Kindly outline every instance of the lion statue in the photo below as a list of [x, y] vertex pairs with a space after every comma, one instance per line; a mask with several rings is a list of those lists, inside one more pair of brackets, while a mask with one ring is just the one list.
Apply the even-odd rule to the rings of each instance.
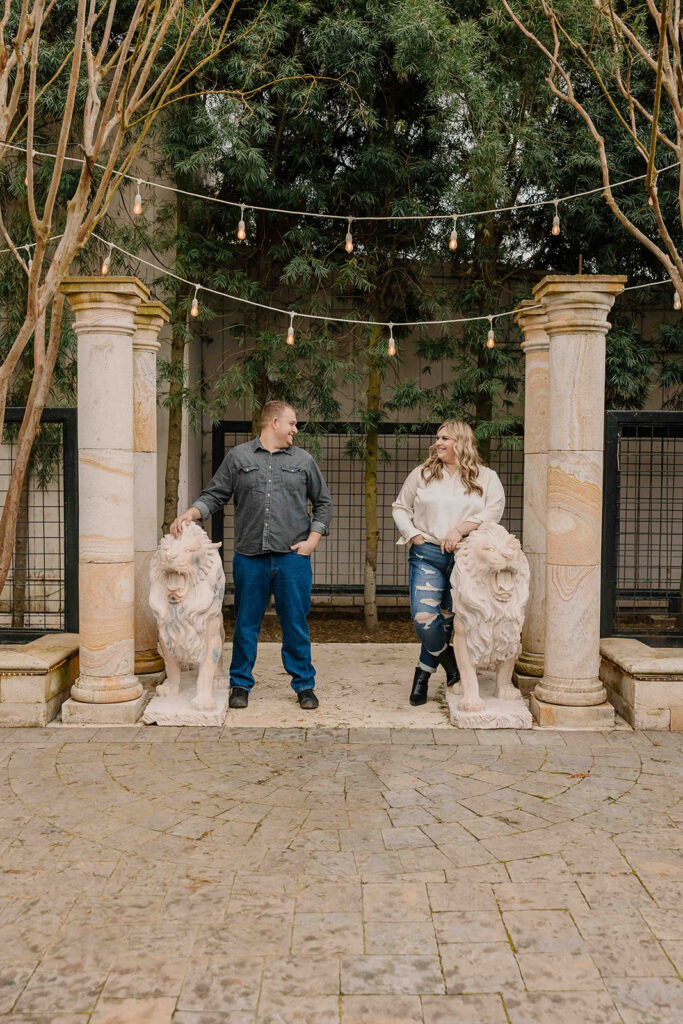
[[175, 696], [181, 692], [181, 663], [195, 663], [199, 666], [196, 696], [190, 701], [194, 709], [210, 711], [217, 707], [212, 695], [214, 676], [221, 659], [225, 634], [222, 610], [225, 582], [222, 561], [217, 550], [221, 544], [211, 542], [206, 532], [197, 523], [183, 524], [181, 535], [177, 539], [170, 534], [163, 537], [150, 563], [150, 606], [159, 627], [159, 650], [165, 661], [167, 680], [156, 691], [159, 696]]
[[529, 591], [530, 574], [528, 562], [518, 539], [499, 524], [486, 523], [471, 532], [457, 548], [451, 577], [454, 619], [454, 648], [461, 675], [463, 697], [459, 702], [459, 710], [465, 712], [482, 711], [486, 703], [480, 698], [477, 669], [495, 669], [496, 682], [494, 698], [519, 699], [519, 692], [511, 681], [514, 664], [520, 651], [520, 637]]

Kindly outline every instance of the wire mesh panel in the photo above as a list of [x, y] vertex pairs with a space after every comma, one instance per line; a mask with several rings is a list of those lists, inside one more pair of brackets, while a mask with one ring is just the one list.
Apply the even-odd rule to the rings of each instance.
[[[354, 430], [354, 424], [330, 424], [326, 432], [308, 438], [304, 429], [297, 438], [296, 444], [311, 451], [320, 467], [333, 498], [335, 510], [331, 533], [317, 549], [314, 561], [314, 592], [319, 593], [362, 593], [365, 543], [364, 470], [362, 439]], [[408, 474], [425, 458], [435, 432], [415, 432], [412, 424], [381, 424], [380, 429], [377, 480], [377, 501], [379, 532], [377, 571], [377, 592], [387, 594], [407, 593], [408, 581], [406, 547], [395, 545], [398, 538], [391, 512], [391, 506]], [[493, 440], [490, 464], [500, 476], [508, 498], [502, 525], [521, 538], [523, 506], [523, 454], [519, 438]], [[213, 472], [231, 447], [251, 439], [250, 424], [231, 422], [215, 427]], [[224, 510], [222, 526], [220, 513], [215, 518], [213, 540], [222, 540], [226, 560], [234, 549], [234, 514], [231, 502]]]
[[[78, 558], [77, 490], [75, 409], [45, 410], [33, 447], [27, 475], [19, 499], [15, 545], [10, 570], [0, 597], [0, 637], [1, 641], [27, 640], [51, 631], [78, 631], [77, 588]], [[0, 448], [0, 499], [4, 505], [16, 455], [18, 429], [24, 414], [24, 408], [7, 409], [5, 430]]]
[[603, 590], [608, 605], [603, 612], [603, 634], [669, 638], [673, 642], [683, 638], [683, 609], [681, 605], [681, 581], [683, 550], [683, 414], [675, 412], [640, 413], [611, 411], [607, 416], [605, 460], [605, 502]]

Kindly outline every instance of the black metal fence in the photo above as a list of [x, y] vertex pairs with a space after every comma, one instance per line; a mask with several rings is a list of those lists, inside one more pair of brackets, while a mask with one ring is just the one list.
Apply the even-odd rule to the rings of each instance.
[[[363, 575], [365, 524], [364, 505], [364, 464], [359, 445], [358, 425], [351, 423], [328, 423], [323, 432], [307, 438], [305, 424], [295, 443], [312, 451], [325, 477], [335, 504], [335, 514], [331, 534], [317, 549], [314, 561], [314, 594], [363, 593]], [[381, 424], [380, 429], [380, 454], [377, 478], [378, 509], [380, 533], [377, 572], [377, 593], [387, 595], [408, 593], [406, 548], [396, 546], [397, 536], [391, 513], [391, 506], [409, 472], [425, 458], [438, 425], [428, 432], [412, 424]], [[523, 507], [523, 454], [520, 437], [492, 440], [490, 465], [501, 477], [507, 500], [503, 524], [521, 539]], [[213, 473], [217, 469], [227, 450], [252, 438], [249, 422], [233, 421], [218, 424], [213, 431]], [[233, 551], [234, 531], [232, 502], [213, 517], [212, 534], [214, 541], [222, 540], [226, 562]]]
[[683, 413], [611, 411], [606, 414], [603, 532], [601, 636], [623, 635], [661, 643], [680, 644], [683, 639], [683, 612], [681, 586], [683, 547]]
[[[0, 642], [25, 642], [49, 632], [78, 632], [78, 487], [76, 410], [67, 408], [45, 409], [32, 451], [29, 471], [20, 499], [14, 555], [6, 583], [0, 597]], [[14, 463], [18, 429], [24, 415], [24, 408], [13, 407], [6, 410], [6, 425], [0, 448], [0, 499], [3, 505]]]

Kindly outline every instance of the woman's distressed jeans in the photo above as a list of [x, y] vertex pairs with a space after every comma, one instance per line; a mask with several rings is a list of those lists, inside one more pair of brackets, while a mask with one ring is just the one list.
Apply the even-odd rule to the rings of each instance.
[[426, 542], [421, 545], [412, 545], [409, 554], [409, 575], [411, 614], [416, 633], [422, 644], [418, 667], [430, 673], [435, 671], [438, 666], [438, 657], [450, 642], [453, 631], [453, 620], [450, 576], [453, 568], [454, 554], [442, 552], [438, 545]]

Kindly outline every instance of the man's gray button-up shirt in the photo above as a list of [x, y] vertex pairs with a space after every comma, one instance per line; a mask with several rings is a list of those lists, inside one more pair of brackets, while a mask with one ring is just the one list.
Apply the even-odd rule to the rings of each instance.
[[[322, 473], [311, 455], [296, 445], [270, 453], [257, 438], [229, 450], [213, 478], [194, 503], [204, 519], [220, 509], [233, 497], [235, 506], [235, 550], [244, 555], [289, 552], [292, 545], [306, 539], [311, 531], [328, 534], [333, 512], [333, 504]], [[312, 521], [308, 512], [308, 501], [312, 505]]]

